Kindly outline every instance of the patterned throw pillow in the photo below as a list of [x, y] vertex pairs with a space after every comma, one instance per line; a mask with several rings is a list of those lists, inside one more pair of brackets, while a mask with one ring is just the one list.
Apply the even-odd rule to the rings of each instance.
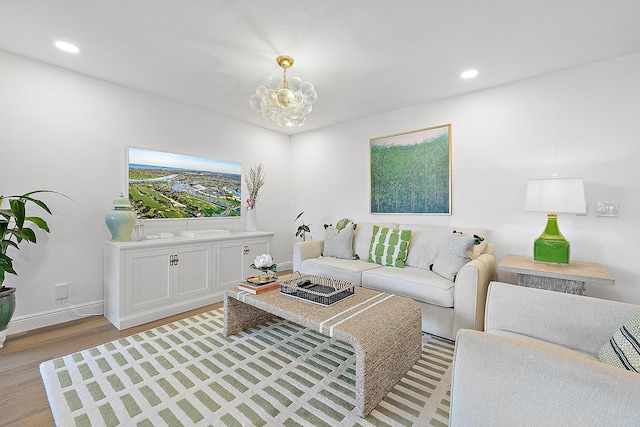
[[381, 227], [374, 225], [369, 254], [368, 261], [387, 266], [392, 266], [404, 268], [408, 250], [409, 241], [411, 234], [411, 230], [400, 230]]
[[604, 363], [638, 373], [640, 373], [640, 311], [632, 316], [626, 324], [622, 326], [600, 350], [598, 356], [599, 360]]
[[449, 280], [455, 280], [455, 277], [460, 269], [471, 260], [471, 251], [476, 242], [476, 236], [464, 236], [454, 232], [454, 234], [448, 237], [443, 243], [436, 259], [432, 266], [432, 270], [439, 275]]
[[339, 230], [335, 227], [327, 226], [325, 231], [325, 235], [323, 252], [323, 256], [344, 259], [354, 259], [353, 244], [353, 237], [354, 227], [352, 223], [350, 223]]

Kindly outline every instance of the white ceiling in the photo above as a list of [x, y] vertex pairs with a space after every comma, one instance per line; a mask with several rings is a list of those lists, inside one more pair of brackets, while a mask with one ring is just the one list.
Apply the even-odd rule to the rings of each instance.
[[[0, 0], [0, 49], [215, 112], [219, 114], [289, 134], [297, 133], [380, 113], [640, 51], [640, 0], [302, 0]], [[291, 55], [296, 62], [288, 74], [313, 83], [319, 95], [313, 111], [302, 128], [283, 128], [265, 122], [247, 106], [250, 95], [273, 74], [282, 74], [274, 59], [281, 54]], [[52, 44], [58, 39], [74, 42], [83, 52], [75, 56], [58, 51]], [[458, 74], [469, 68], [477, 68], [481, 74], [473, 80], [461, 80]]]

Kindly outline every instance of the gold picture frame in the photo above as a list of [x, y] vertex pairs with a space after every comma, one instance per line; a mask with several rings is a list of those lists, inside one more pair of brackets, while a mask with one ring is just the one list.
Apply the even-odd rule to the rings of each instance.
[[370, 139], [370, 214], [416, 214], [451, 215], [451, 124], [437, 126]]

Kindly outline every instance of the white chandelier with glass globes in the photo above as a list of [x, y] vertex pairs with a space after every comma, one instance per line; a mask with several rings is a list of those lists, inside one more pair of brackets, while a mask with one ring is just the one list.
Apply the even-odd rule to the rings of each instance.
[[255, 111], [261, 114], [264, 120], [268, 122], [274, 122], [281, 126], [303, 126], [307, 115], [312, 111], [312, 105], [317, 99], [317, 94], [312, 83], [303, 81], [297, 77], [287, 79], [286, 71], [294, 64], [293, 58], [286, 56], [280, 56], [275, 60], [283, 69], [283, 76], [272, 76], [269, 80], [267, 86], [259, 86], [249, 100], [250, 107]]

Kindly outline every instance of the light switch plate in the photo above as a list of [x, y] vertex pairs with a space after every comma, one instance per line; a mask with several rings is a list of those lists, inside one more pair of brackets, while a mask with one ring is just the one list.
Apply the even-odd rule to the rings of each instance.
[[617, 217], [619, 209], [619, 202], [598, 202], [597, 207], [597, 216], [602, 217]]

